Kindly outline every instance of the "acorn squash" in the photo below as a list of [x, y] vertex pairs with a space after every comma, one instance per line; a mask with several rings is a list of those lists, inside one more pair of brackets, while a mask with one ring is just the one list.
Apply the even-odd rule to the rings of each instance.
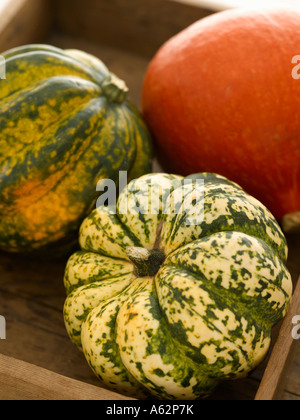
[[82, 51], [70, 50], [65, 51], [48, 45], [28, 45], [3, 53], [6, 60], [6, 80], [1, 80], [0, 99], [0, 249], [15, 252], [32, 252], [57, 247], [59, 243], [67, 242], [73, 234], [75, 241], [80, 224], [95, 205], [97, 197], [96, 184], [102, 179], [111, 179], [117, 182], [121, 170], [127, 171], [132, 179], [151, 171], [152, 144], [148, 130], [134, 105], [127, 99], [128, 89], [125, 83], [112, 74], [100, 60]]
[[166, 174], [149, 174], [131, 182], [119, 197], [117, 211], [112, 207], [99, 207], [86, 218], [80, 229], [80, 251], [71, 256], [66, 267], [64, 283], [68, 294], [64, 308], [65, 325], [71, 339], [83, 352], [90, 366], [104, 387], [132, 396], [143, 398], [150, 395], [162, 399], [200, 399], [210, 394], [220, 381], [244, 377], [264, 359], [270, 346], [272, 327], [286, 315], [292, 292], [291, 277], [286, 267], [287, 247], [285, 238], [275, 218], [261, 203], [246, 193], [237, 185], [218, 175], [204, 173], [185, 178]]

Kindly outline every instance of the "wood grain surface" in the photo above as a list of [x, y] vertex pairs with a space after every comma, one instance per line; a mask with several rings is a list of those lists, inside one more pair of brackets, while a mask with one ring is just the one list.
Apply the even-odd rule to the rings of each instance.
[[95, 386], [86, 384], [49, 371], [27, 363], [6, 356], [0, 355], [0, 400], [132, 400], [123, 396], [100, 388]]
[[267, 366], [258, 391], [256, 395], [256, 400], [274, 400], [281, 399], [287, 380], [287, 374], [295, 358], [295, 354], [299, 347], [299, 342], [293, 335], [293, 329], [295, 326], [293, 322], [294, 317], [300, 315], [300, 280], [298, 280], [294, 293], [289, 312], [283, 322], [276, 343], [274, 347]]
[[[67, 257], [56, 261], [39, 261], [0, 252], [0, 314], [6, 318], [7, 332], [6, 340], [0, 340], [0, 400], [9, 399], [109, 399], [112, 395], [102, 388], [81, 354], [70, 341], [65, 330], [62, 313], [65, 296], [63, 277]], [[51, 2], [44, 0], [12, 0], [14, 7], [8, 11], [9, 15], [0, 21], [0, 46], [2, 50], [26, 42], [47, 42], [63, 48], [78, 48], [94, 54], [104, 61], [111, 70], [129, 84], [131, 98], [139, 108], [144, 75], [151, 55], [161, 42], [172, 33], [206, 13], [203, 9], [195, 13], [195, 7], [177, 4], [172, 1], [155, 0], [155, 4], [162, 6], [161, 15], [155, 10], [148, 14], [151, 1], [132, 0], [128, 1], [117, 0], [113, 2], [88, 0], [83, 11], [81, 2], [74, 0], [56, 1], [56, 30], [44, 37], [52, 17], [49, 6]], [[300, 400], [300, 339], [296, 342], [290, 340], [291, 316], [300, 310], [296, 298], [293, 302], [289, 317], [274, 329], [273, 336], [274, 353], [246, 379], [223, 383], [210, 399], [216, 400], [246, 400], [280, 398], [286, 400]], [[290, 255], [288, 267], [293, 277], [295, 286], [300, 273], [300, 236], [288, 236]], [[123, 49], [124, 43], [129, 45], [134, 36], [136, 41], [131, 50]], [[299, 298], [299, 287], [295, 292]], [[295, 354], [295, 359], [291, 358], [291, 352]], [[73, 14], [69, 15], [71, 6]]]
[[81, 0], [55, 0], [55, 23], [57, 28], [67, 34], [94, 42], [124, 49], [149, 57], [153, 55], [162, 44], [174, 35], [196, 21], [212, 13], [210, 9], [185, 3], [181, 3], [168, 0], [116, 0], [112, 1], [104, 0], [85, 0], [83, 8]]
[[52, 23], [52, 6], [50, 1], [46, 0], [12, 0], [7, 2], [1, 11], [0, 22], [0, 51], [3, 52], [11, 48], [28, 43], [39, 42], [48, 33]]

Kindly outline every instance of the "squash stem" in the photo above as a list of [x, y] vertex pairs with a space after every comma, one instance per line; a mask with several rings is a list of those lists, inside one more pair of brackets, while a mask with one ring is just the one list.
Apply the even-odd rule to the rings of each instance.
[[128, 247], [126, 251], [128, 257], [133, 263], [135, 265], [136, 273], [137, 277], [155, 276], [158, 271], [165, 260], [165, 256], [163, 252], [158, 249], [154, 249], [150, 251], [144, 248], [134, 247]]
[[284, 232], [287, 233], [300, 233], [300, 212], [293, 212], [295, 213], [291, 213], [284, 216], [282, 220], [282, 227]]
[[105, 95], [110, 102], [118, 103], [120, 104], [126, 101], [129, 91], [128, 87], [127, 86], [124, 81], [120, 79], [115, 75], [111, 73], [110, 76], [105, 79], [102, 84], [102, 88]]

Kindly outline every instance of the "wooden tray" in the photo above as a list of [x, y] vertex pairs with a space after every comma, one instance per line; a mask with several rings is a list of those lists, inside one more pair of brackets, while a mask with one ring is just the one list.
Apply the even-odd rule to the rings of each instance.
[[[62, 317], [62, 311], [65, 295], [63, 284], [63, 274], [66, 261], [42, 262], [25, 259], [17, 256], [0, 253], [0, 314], [6, 317], [7, 329], [7, 340], [0, 340], [0, 400], [34, 399], [115, 400], [129, 400], [123, 396], [102, 389], [82, 356], [72, 344], [67, 336]], [[46, 42], [64, 48], [78, 48], [94, 54], [103, 60], [111, 70], [126, 80], [131, 91], [131, 98], [138, 105], [140, 101], [142, 83], [149, 60], [162, 43], [178, 31], [213, 11], [195, 5], [193, 0], [174, 1], [170, 0], [115, 0], [111, 2], [104, 0], [50, 0], [7, 0], [0, 8], [0, 51], [23, 44], [35, 42]], [[267, 360], [247, 379], [224, 383], [210, 399], [253, 399], [300, 399], [300, 342], [292, 339], [292, 320], [295, 315], [300, 315], [300, 282], [298, 282], [289, 314], [284, 321], [274, 330], [273, 347]], [[300, 237], [291, 237], [289, 239], [290, 253], [288, 265], [293, 277], [295, 286], [300, 272]]]

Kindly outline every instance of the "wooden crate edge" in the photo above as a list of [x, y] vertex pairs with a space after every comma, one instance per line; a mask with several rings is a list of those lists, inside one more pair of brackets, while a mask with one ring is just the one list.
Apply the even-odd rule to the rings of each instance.
[[293, 321], [293, 317], [300, 314], [300, 277], [296, 286], [294, 292], [290, 308], [288, 313], [284, 320], [280, 330], [278, 338], [275, 344], [255, 398], [255, 400], [280, 400], [283, 394], [286, 381], [286, 375], [295, 354], [296, 349], [299, 344], [299, 340], [295, 340], [292, 335]]
[[1, 9], [0, 18], [0, 51], [4, 51], [11, 48], [29, 43], [39, 42], [39, 40], [44, 38], [49, 31], [52, 23], [53, 15], [51, 2], [47, 0], [11, 0]]
[[81, 0], [54, 0], [55, 15], [55, 24], [58, 30], [74, 37], [79, 37], [97, 43], [129, 51], [149, 58], [153, 56], [164, 42], [194, 22], [215, 12], [210, 9], [206, 9], [198, 5], [168, 0], [133, 0], [109, 2], [105, 0], [86, 0], [84, 9]]
[[105, 389], [63, 376], [39, 367], [4, 355], [0, 355], [0, 400], [99, 400], [135, 400], [132, 398], [128, 398], [122, 395], [109, 391]]

